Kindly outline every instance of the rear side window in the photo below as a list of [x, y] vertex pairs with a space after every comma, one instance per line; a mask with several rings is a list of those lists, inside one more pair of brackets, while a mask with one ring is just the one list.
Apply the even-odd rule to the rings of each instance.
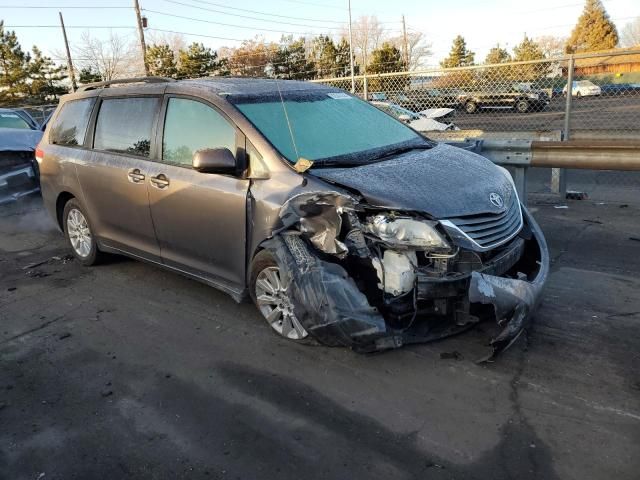
[[28, 123], [23, 119], [16, 113], [8, 111], [4, 112], [0, 112], [0, 128], [28, 129], [32, 129], [31, 128]]
[[95, 149], [148, 157], [150, 152], [152, 129], [159, 103], [159, 98], [143, 98], [103, 99], [96, 123], [94, 142]]
[[200, 150], [216, 148], [228, 148], [235, 155], [236, 146], [235, 135], [235, 129], [222, 115], [212, 108], [202, 103], [192, 100], [177, 98], [169, 98], [165, 122], [163, 146], [163, 162], [192, 166], [193, 155]]
[[95, 102], [95, 98], [84, 99], [71, 101], [65, 103], [56, 117], [51, 128], [50, 141], [52, 144], [75, 146], [83, 144], [92, 108]]

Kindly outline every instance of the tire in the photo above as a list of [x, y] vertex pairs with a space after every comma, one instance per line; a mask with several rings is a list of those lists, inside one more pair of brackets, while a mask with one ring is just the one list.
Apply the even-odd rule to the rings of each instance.
[[296, 318], [294, 305], [287, 294], [288, 286], [288, 281], [283, 279], [278, 265], [272, 254], [266, 250], [262, 250], [252, 260], [249, 286], [251, 298], [262, 316], [270, 326], [274, 333], [288, 340], [300, 343], [309, 343], [311, 340], [308, 333]]
[[575, 96], [577, 97], [575, 98], [581, 98], [581, 96], [582, 96], [580, 92], [578, 91]]
[[88, 218], [83, 208], [75, 198], [71, 198], [65, 205], [62, 218], [63, 228], [65, 237], [74, 256], [79, 262], [86, 266], [91, 266], [99, 263], [103, 258], [103, 254], [99, 250]]
[[471, 114], [476, 113], [478, 107], [477, 107], [476, 103], [472, 101], [469, 101], [465, 103], [464, 107], [465, 111], [467, 114]]
[[524, 100], [520, 100], [516, 103], [515, 107], [516, 111], [520, 113], [525, 113], [529, 110], [530, 106], [528, 101]]

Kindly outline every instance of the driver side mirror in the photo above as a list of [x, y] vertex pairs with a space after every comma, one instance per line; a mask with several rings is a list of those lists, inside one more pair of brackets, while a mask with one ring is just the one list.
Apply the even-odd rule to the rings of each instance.
[[193, 157], [192, 166], [197, 172], [206, 173], [231, 174], [236, 173], [236, 160], [232, 152], [227, 148], [215, 148], [196, 151]]

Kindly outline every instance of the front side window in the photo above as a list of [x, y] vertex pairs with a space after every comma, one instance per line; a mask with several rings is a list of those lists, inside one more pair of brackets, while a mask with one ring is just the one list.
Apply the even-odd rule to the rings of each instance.
[[92, 108], [95, 102], [95, 97], [66, 102], [62, 107], [51, 128], [50, 139], [51, 143], [59, 145], [76, 146], [83, 144], [85, 135], [87, 129]]
[[150, 150], [153, 126], [159, 103], [159, 98], [145, 97], [139, 98], [103, 99], [96, 123], [94, 143], [94, 149], [147, 157], [150, 155]]
[[179, 98], [169, 98], [164, 128], [163, 151], [163, 162], [191, 166], [194, 154], [200, 150], [219, 148], [227, 148], [235, 155], [236, 146], [235, 129], [221, 114], [209, 106], [197, 101]]
[[294, 164], [300, 158], [312, 160], [317, 165], [364, 163], [402, 146], [423, 145], [430, 143], [408, 127], [387, 115], [368, 103], [345, 93], [332, 91], [302, 91], [231, 96], [227, 99], [241, 111], [286, 159]]

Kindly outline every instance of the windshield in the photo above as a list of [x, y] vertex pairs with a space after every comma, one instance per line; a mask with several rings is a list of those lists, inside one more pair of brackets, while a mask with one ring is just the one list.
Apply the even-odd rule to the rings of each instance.
[[31, 129], [28, 123], [24, 120], [17, 114], [13, 112], [0, 112], [0, 128], [26, 129]]
[[281, 102], [279, 93], [263, 95], [241, 95], [229, 96], [228, 100], [236, 106], [287, 160], [293, 163], [302, 158], [314, 161], [315, 165], [341, 165], [366, 163], [403, 147], [423, 148], [433, 146], [430, 142], [408, 127], [364, 101], [342, 92], [311, 91], [283, 92]]

